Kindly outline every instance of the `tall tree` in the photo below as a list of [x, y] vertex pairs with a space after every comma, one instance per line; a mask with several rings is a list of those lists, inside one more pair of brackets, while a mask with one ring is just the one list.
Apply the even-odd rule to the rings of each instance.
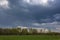
[[22, 29], [21, 35], [22, 34], [28, 34], [28, 30], [26, 29]]

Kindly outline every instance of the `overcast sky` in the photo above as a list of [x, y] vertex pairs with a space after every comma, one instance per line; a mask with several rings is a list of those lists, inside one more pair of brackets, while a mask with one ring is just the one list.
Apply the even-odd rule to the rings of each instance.
[[56, 27], [56, 29], [60, 28], [60, 0], [0, 0], [0, 27], [9, 27], [7, 26], [12, 27], [21, 26], [34, 27], [42, 27], [46, 28], [55, 29]]

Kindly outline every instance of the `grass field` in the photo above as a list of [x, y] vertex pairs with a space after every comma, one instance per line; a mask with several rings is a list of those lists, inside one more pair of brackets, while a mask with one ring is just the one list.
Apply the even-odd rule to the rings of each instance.
[[5, 36], [7, 35], [3, 36], [4, 35], [0, 36], [0, 40], [60, 40], [60, 36], [58, 35], [54, 36], [53, 34], [53, 36], [49, 35], [25, 35], [17, 36], [13, 35]]

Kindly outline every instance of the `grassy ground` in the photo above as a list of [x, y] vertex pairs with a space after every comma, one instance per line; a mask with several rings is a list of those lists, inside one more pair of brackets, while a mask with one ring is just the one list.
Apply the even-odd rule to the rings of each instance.
[[55, 35], [57, 36], [52, 35], [54, 36], [48, 35], [25, 35], [17, 36], [11, 35], [13, 36], [0, 36], [0, 40], [60, 40], [60, 36], [58, 35], [59, 36]]

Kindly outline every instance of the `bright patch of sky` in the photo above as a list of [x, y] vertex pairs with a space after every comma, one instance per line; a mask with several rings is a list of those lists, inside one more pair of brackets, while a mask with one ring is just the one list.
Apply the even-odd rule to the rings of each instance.
[[8, 0], [0, 0], [0, 7], [5, 9], [8, 8], [9, 8], [9, 4]]
[[49, 2], [54, 3], [55, 0], [24, 0], [24, 2], [25, 2], [32, 5], [40, 5], [45, 6], [49, 6]]

